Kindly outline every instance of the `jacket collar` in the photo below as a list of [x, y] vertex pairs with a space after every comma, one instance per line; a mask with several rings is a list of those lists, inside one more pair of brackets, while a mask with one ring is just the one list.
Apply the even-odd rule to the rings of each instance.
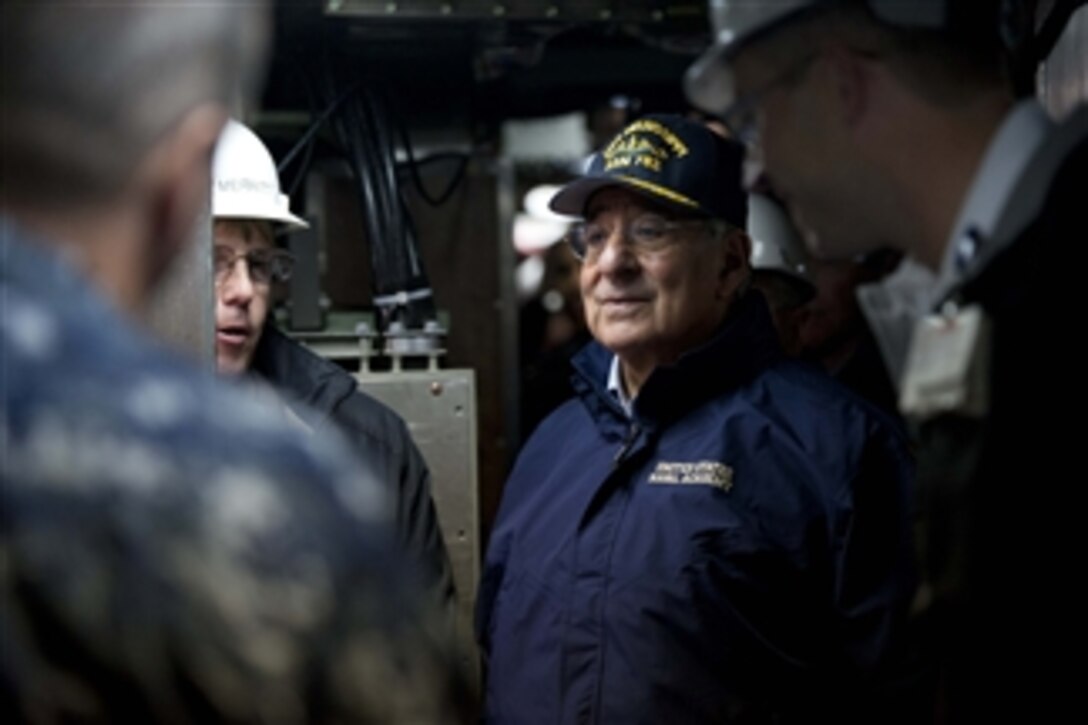
[[[317, 355], [298, 343], [291, 340], [270, 323], [265, 325], [252, 360], [250, 371], [273, 385], [279, 390], [287, 393], [288, 403], [292, 410], [310, 424], [317, 425], [323, 423], [343, 400], [351, 396], [358, 389], [351, 375], [334, 363]], [[306, 407], [295, 406], [295, 402], [302, 402]]]
[[945, 255], [937, 277], [932, 304], [937, 304], [967, 276], [974, 272], [984, 256], [980, 252], [992, 253], [994, 245], [1006, 241], [995, 237], [1002, 211], [1015, 203], [1014, 193], [1017, 183], [1054, 129], [1053, 123], [1037, 100], [1029, 99], [1020, 102], [1009, 112], [996, 132], [979, 164], [945, 248]]
[[[750, 293], [738, 300], [728, 317], [709, 341], [685, 354], [674, 364], [656, 368], [641, 389], [634, 402], [632, 418], [646, 427], [655, 428], [677, 419], [707, 400], [746, 384], [760, 372], [783, 357], [768, 309], [761, 295]], [[590, 343], [571, 360], [575, 371], [572, 382], [591, 414], [597, 419], [622, 420], [626, 417], [618, 401], [608, 392], [606, 382], [613, 354], [595, 341]]]

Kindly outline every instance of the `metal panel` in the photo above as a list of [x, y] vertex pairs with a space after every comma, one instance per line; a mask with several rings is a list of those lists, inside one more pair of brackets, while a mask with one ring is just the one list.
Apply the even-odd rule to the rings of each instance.
[[479, 686], [479, 668], [472, 623], [479, 573], [479, 534], [477, 448], [477, 420], [475, 374], [471, 368], [397, 372], [362, 372], [356, 375], [362, 389], [394, 410], [404, 418], [431, 471], [433, 483], [432, 493], [450, 558], [458, 597], [457, 626], [466, 669], [475, 687]]
[[705, 3], [693, 0], [418, 0], [324, 0], [326, 14], [364, 17], [368, 19], [450, 21], [508, 20], [542, 22], [604, 22], [608, 21], [658, 23], [678, 18], [682, 19], [701, 18], [705, 15]]

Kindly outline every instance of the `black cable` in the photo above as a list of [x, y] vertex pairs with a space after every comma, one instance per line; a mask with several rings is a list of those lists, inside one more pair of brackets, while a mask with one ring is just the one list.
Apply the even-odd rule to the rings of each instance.
[[376, 205], [376, 214], [380, 217], [383, 228], [380, 236], [372, 240], [374, 256], [376, 265], [375, 274], [381, 277], [379, 288], [382, 294], [402, 290], [409, 276], [403, 251], [403, 234], [401, 228], [399, 210], [395, 205], [395, 189], [389, 185], [384, 167], [386, 163], [386, 149], [381, 139], [380, 121], [371, 92], [367, 92], [359, 101], [357, 110], [362, 120], [358, 127], [361, 145], [365, 150], [366, 172], [374, 193]]
[[353, 103], [346, 108], [352, 132], [349, 140], [352, 164], [359, 182], [363, 197], [364, 211], [372, 262], [374, 290], [380, 295], [386, 294], [397, 282], [393, 277], [395, 273], [390, 265], [386, 240], [389, 238], [388, 219], [382, 197], [383, 192], [374, 174], [375, 164], [368, 157], [369, 145], [366, 140], [371, 137], [372, 131], [363, 112], [363, 102], [361, 96], [356, 96]]
[[[454, 191], [465, 175], [471, 158], [471, 153], [457, 155], [461, 162], [443, 191], [437, 196], [432, 196], [424, 185], [419, 169], [422, 164], [417, 162], [409, 133], [402, 118], [398, 117], [395, 124], [399, 130], [407, 159], [407, 165], [410, 172], [413, 184], [422, 198], [429, 204], [436, 207], [445, 203], [452, 195]], [[452, 153], [435, 155], [453, 156]]]
[[[356, 183], [356, 188], [360, 201], [362, 220], [366, 237], [371, 243], [372, 284], [376, 292], [381, 293], [382, 284], [381, 271], [385, 268], [382, 251], [375, 241], [381, 238], [383, 234], [373, 188], [367, 175], [365, 164], [360, 163], [357, 141], [358, 135], [349, 133], [348, 127], [358, 129], [357, 110], [355, 104], [347, 104], [342, 113], [334, 116], [333, 129], [344, 151], [348, 164]], [[323, 75], [329, 99], [335, 97], [336, 84], [330, 60], [326, 55]]]
[[[293, 198], [311, 163], [315, 144], [312, 139], [305, 146], [306, 151], [301, 163], [293, 178], [289, 183], [285, 181], [287, 167], [297, 153], [296, 149], [301, 147], [303, 142], [298, 142], [281, 161], [277, 167], [277, 172], [280, 177], [282, 186], [288, 198]], [[298, 57], [298, 48], [290, 55], [291, 67], [302, 80], [310, 119], [316, 118], [318, 114], [318, 101], [315, 95], [313, 80], [306, 66]]]
[[359, 89], [360, 84], [354, 84], [342, 93], [328, 105], [323, 113], [313, 121], [291, 150], [284, 156], [277, 167], [277, 171], [282, 173], [306, 143], [312, 141], [325, 122], [336, 112], [344, 101]]
[[372, 124], [370, 139], [373, 156], [376, 180], [382, 193], [382, 211], [390, 226], [389, 231], [390, 250], [400, 281], [406, 284], [413, 271], [405, 247], [407, 238], [404, 232], [403, 216], [395, 167], [395, 146], [388, 136], [386, 122], [380, 97], [372, 90], [367, 95], [367, 106]]
[[[436, 207], [445, 203], [452, 195], [454, 191], [466, 174], [471, 155], [470, 153], [447, 152], [434, 155], [419, 163], [415, 158], [409, 135], [403, 123], [397, 123], [401, 135], [407, 159], [406, 165], [410, 173], [413, 184], [422, 198], [429, 204]], [[432, 196], [426, 188], [418, 169], [426, 163], [430, 163], [438, 159], [435, 157], [452, 158], [458, 158], [460, 163], [444, 189], [438, 196]]]
[[[416, 234], [413, 222], [400, 186], [396, 159], [395, 126], [392, 113], [383, 96], [375, 91], [368, 93], [370, 109], [374, 123], [373, 143], [379, 162], [381, 180], [388, 194], [386, 198], [390, 202], [389, 217], [395, 223], [390, 240], [395, 240], [394, 255], [402, 284], [398, 290], [409, 293], [430, 292], [430, 285], [419, 254]], [[430, 294], [420, 297], [410, 296], [400, 309], [405, 325], [411, 329], [420, 328], [427, 321], [435, 318], [435, 307], [433, 298]]]
[[[323, 72], [325, 110], [314, 121], [281, 163], [281, 169], [294, 160], [303, 148], [308, 148], [304, 167], [308, 165], [316, 132], [331, 119], [333, 133], [342, 148], [356, 185], [362, 213], [364, 229], [370, 249], [372, 287], [376, 299], [404, 294], [404, 302], [379, 301], [380, 326], [384, 328], [393, 320], [401, 320], [408, 329], [420, 329], [426, 321], [435, 319], [436, 310], [430, 286], [418, 251], [416, 231], [401, 190], [396, 153], [396, 128], [390, 110], [378, 93], [369, 89], [360, 92], [360, 83], [355, 83], [337, 94], [338, 83], [330, 58], [326, 54]], [[464, 170], [459, 170], [454, 185], [460, 180]], [[451, 186], [443, 194], [449, 196]]]

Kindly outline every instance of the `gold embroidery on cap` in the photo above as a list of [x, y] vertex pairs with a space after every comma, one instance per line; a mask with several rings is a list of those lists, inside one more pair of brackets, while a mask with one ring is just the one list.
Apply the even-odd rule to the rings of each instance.
[[661, 172], [663, 163], [672, 158], [683, 158], [690, 152], [688, 146], [668, 128], [659, 122], [647, 119], [642, 119], [629, 125], [605, 148], [602, 154], [605, 162], [605, 172], [618, 168], [641, 167], [656, 172]]
[[653, 193], [684, 205], [696, 208], [699, 206], [697, 202], [684, 195], [654, 183], [639, 178], [622, 175], [616, 175], [614, 178], [620, 179], [635, 186], [645, 189]]

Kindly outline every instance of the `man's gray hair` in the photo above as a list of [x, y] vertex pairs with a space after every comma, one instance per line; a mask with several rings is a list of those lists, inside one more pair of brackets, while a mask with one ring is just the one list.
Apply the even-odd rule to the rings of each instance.
[[122, 189], [143, 157], [190, 111], [203, 103], [218, 102], [229, 112], [233, 98], [248, 98], [256, 89], [263, 74], [267, 37], [267, 3], [262, 0], [130, 0], [107, 2], [64, 0], [0, 0], [0, 202], [42, 206], [86, 203], [108, 198]]

